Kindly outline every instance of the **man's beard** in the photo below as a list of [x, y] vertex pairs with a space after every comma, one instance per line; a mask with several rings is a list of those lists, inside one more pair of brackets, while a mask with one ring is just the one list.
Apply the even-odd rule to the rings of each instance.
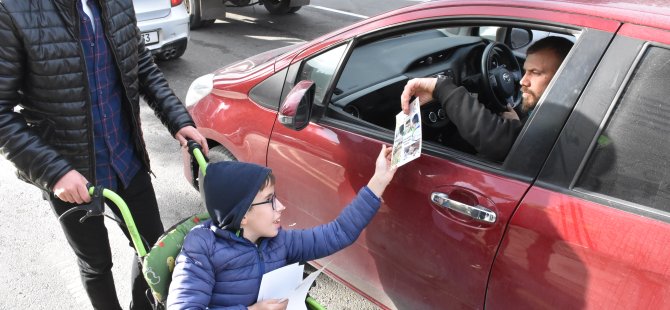
[[[535, 107], [537, 103], [538, 97], [536, 94], [526, 89], [522, 89], [523, 95], [522, 93], [521, 112], [526, 113], [527, 113]], [[523, 94], [528, 94], [524, 98]]]

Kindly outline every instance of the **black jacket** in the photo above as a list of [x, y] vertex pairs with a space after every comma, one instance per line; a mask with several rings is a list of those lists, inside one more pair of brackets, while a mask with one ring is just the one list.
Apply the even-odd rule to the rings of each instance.
[[[85, 61], [79, 41], [79, 17], [75, 5], [77, 0], [0, 0], [0, 152], [17, 167], [19, 176], [45, 190], [51, 191], [56, 182], [68, 171], [75, 169], [81, 173], [89, 180], [95, 180], [95, 162], [92, 123], [91, 104]], [[131, 0], [100, 1], [103, 27], [115, 60], [123, 90], [123, 109], [131, 127], [133, 143], [146, 168], [150, 169], [140, 125], [139, 93], [143, 93], [144, 98], [173, 136], [183, 127], [194, 124], [180, 100], [175, 96], [140, 37]]]
[[503, 161], [524, 125], [525, 117], [520, 120], [505, 119], [499, 115], [492, 112], [481, 103], [463, 87], [458, 87], [449, 79], [438, 79], [433, 96], [442, 106], [450, 120], [456, 126], [461, 137], [475, 149], [480, 157], [493, 161], [499, 162]]

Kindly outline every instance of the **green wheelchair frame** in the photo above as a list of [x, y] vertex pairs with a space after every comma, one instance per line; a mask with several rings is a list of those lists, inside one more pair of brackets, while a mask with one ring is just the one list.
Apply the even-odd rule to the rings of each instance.
[[[197, 214], [187, 218], [169, 228], [157, 241], [148, 252], [136, 226], [133, 218], [125, 202], [119, 195], [112, 191], [102, 188], [102, 196], [116, 205], [119, 209], [141, 263], [143, 274], [154, 298], [154, 309], [164, 309], [172, 276], [175, 260], [183, 245], [183, 240], [191, 229], [210, 217], [208, 213]], [[189, 140], [189, 151], [192, 155], [193, 177], [193, 184], [198, 190], [197, 166], [202, 176], [205, 175], [207, 161], [202, 153], [200, 145]], [[306, 302], [308, 309], [315, 310], [326, 310], [316, 300], [308, 295]], [[96, 189], [90, 185], [89, 194], [93, 196]], [[93, 212], [89, 211], [80, 221], [84, 221], [86, 217], [90, 216]], [[82, 207], [77, 210], [87, 210]], [[103, 215], [101, 213], [92, 215]]]

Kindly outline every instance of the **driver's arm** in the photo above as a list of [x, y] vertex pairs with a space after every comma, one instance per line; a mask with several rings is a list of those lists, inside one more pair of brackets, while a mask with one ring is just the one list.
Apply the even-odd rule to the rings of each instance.
[[490, 111], [463, 87], [456, 86], [450, 78], [437, 80], [433, 94], [434, 99], [440, 102], [449, 118], [456, 126], [462, 138], [469, 142], [477, 151], [479, 156], [494, 161], [503, 161], [524, 124], [517, 119], [506, 119]]

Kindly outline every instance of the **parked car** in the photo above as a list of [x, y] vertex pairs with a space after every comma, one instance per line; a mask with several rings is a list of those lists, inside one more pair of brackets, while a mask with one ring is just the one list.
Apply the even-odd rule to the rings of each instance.
[[309, 5], [310, 0], [260, 0], [256, 1], [248, 0], [185, 0], [185, 5], [190, 17], [190, 25], [192, 29], [209, 26], [214, 23], [216, 19], [224, 19], [226, 15], [226, 7], [243, 7], [257, 5], [263, 5], [270, 14], [277, 15], [291, 14], [300, 10], [302, 6]]
[[193, 81], [186, 101], [200, 131], [210, 140], [212, 159], [250, 161], [271, 167], [277, 179], [276, 195], [287, 207], [281, 221], [300, 229], [332, 220], [370, 177], [381, 144], [392, 145], [395, 116], [400, 110], [400, 94], [408, 79], [439, 74], [450, 75], [474, 93], [481, 91], [482, 66], [499, 67], [512, 61], [494, 49], [492, 57], [485, 57], [485, 47], [497, 42], [512, 48], [517, 61], [523, 65], [525, 49], [536, 33], [567, 36], [576, 42], [503, 162], [487, 161], [454, 143], [460, 135], [437, 104], [422, 106], [423, 148], [419, 158], [400, 168], [385, 194], [379, 213], [353, 246], [312, 264], [327, 265], [328, 274], [385, 309], [582, 309], [670, 309], [670, 134], [670, 3], [661, 1], [521, 1], [433, 1], [385, 13], [305, 43], [274, 50], [230, 65]]
[[178, 58], [182, 56], [186, 50], [188, 44], [189, 34], [189, 16], [184, 5], [182, 0], [133, 0], [134, 5], [137, 18], [137, 23], [144, 39], [146, 45], [159, 60], [168, 60]]

